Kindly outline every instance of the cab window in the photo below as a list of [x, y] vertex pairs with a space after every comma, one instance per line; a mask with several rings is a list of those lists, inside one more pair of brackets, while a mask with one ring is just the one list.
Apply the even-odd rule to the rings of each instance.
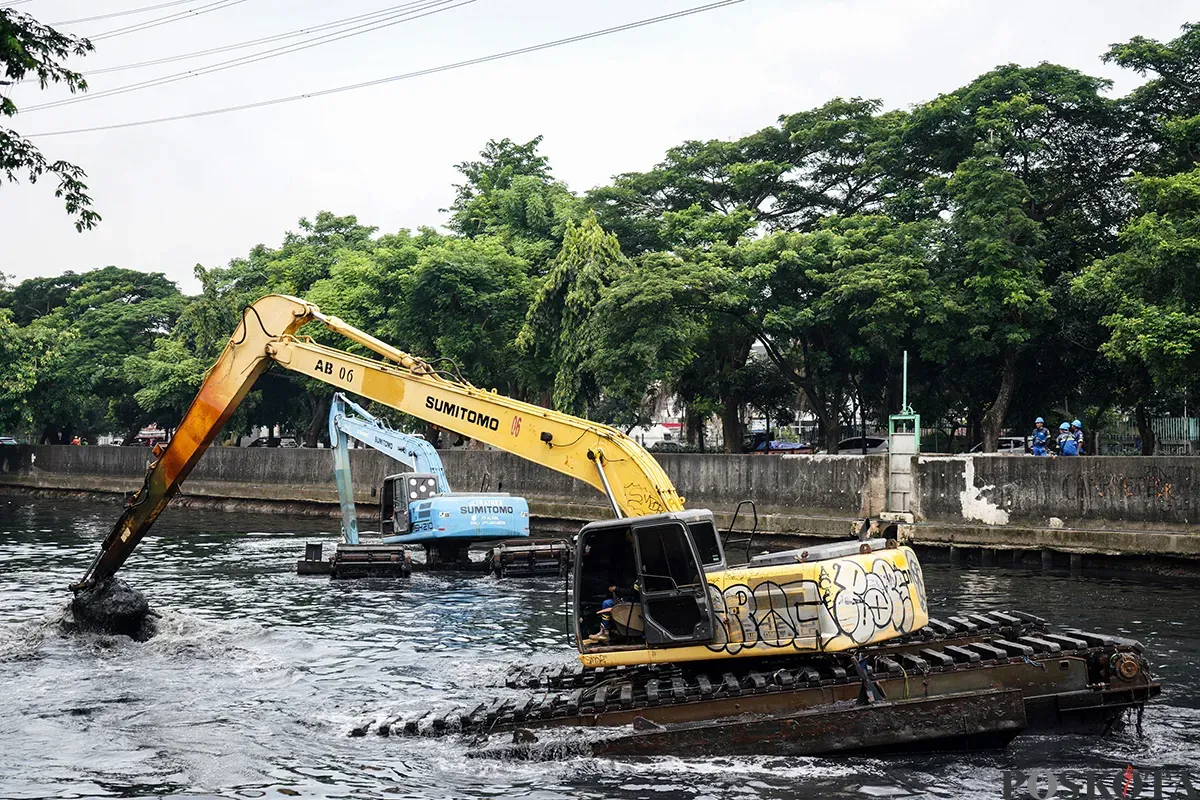
[[671, 591], [680, 587], [700, 584], [700, 576], [693, 559], [684, 527], [677, 522], [635, 529], [641, 563], [642, 589], [648, 592]]
[[718, 535], [713, 522], [709, 519], [688, 524], [702, 566], [707, 567], [721, 564], [723, 560], [723, 554], [718, 541]]

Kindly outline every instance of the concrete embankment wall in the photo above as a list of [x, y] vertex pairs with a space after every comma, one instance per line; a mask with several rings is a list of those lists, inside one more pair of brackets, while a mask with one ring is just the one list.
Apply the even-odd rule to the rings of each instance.
[[915, 459], [914, 533], [918, 541], [971, 548], [1038, 549], [1073, 552], [1130, 553], [1200, 558], [1200, 458], [1182, 456], [1047, 458], [1000, 456], [920, 456]]
[[1097, 527], [1190, 527], [1200, 521], [1200, 458], [1183, 456], [1139, 457], [1026, 458], [993, 456], [953, 457], [924, 456], [917, 459], [920, 479], [920, 515], [925, 519], [950, 521], [974, 517], [980, 521], [1001, 524], [1010, 522], [1045, 523], [1052, 516], [1070, 524]]
[[[913, 461], [912, 524], [901, 524], [901, 532], [919, 544], [971, 548], [1044, 550], [1200, 558], [1200, 457], [1091, 457], [1067, 459], [991, 456], [918, 456]], [[887, 456], [754, 456], [661, 454], [657, 456], [689, 507], [710, 507], [727, 523], [739, 500], [755, 500], [763, 532], [842, 538], [865, 516], [877, 516], [886, 509], [888, 462]], [[206, 452], [182, 489], [191, 502], [245, 507], [259, 503], [318, 513], [337, 514], [329, 450], [216, 448]], [[506, 491], [529, 498], [534, 517], [570, 526], [611, 515], [603, 496], [584, 483], [502, 452], [458, 450], [442, 453], [451, 484], [457, 491]], [[0, 488], [122, 493], [138, 489], [151, 453], [141, 448], [51, 446], [0, 448]], [[367, 513], [377, 501], [376, 491], [383, 477], [403, 469], [395, 462], [372, 450], [351, 451], [356, 498]]]
[[[806, 459], [804, 465], [792, 459], [713, 455], [660, 455], [662, 464], [690, 507], [708, 507], [728, 519], [738, 502], [748, 498], [758, 504], [760, 529], [841, 537], [849, 531], [851, 519], [881, 512], [887, 463], [879, 458], [833, 457]], [[205, 453], [182, 488], [183, 498], [321, 505], [326, 513], [336, 513], [337, 494], [333, 479], [331, 452], [323, 449], [260, 449], [213, 447]], [[576, 522], [610, 517], [611, 511], [604, 496], [580, 481], [500, 451], [455, 450], [441, 453], [451, 485], [457, 491], [504, 491], [528, 497], [536, 517]], [[139, 489], [151, 454], [148, 449], [115, 447], [23, 446], [0, 448], [0, 486], [85, 492], [125, 493]], [[357, 503], [377, 504], [377, 489], [385, 476], [404, 470], [400, 464], [372, 450], [358, 449], [350, 451]]]

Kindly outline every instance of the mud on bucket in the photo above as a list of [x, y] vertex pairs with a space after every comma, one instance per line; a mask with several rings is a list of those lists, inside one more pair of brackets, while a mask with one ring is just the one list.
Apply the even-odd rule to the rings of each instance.
[[109, 578], [92, 586], [77, 590], [71, 604], [69, 626], [81, 630], [128, 636], [138, 641], [145, 641], [155, 634], [155, 617], [145, 596], [124, 581], [116, 578]]

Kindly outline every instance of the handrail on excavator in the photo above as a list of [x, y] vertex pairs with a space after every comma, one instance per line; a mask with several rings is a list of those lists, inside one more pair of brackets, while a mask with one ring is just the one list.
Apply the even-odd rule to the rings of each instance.
[[[382, 404], [583, 481], [606, 494], [619, 514], [634, 516], [682, 510], [683, 501], [658, 462], [635, 441], [613, 428], [478, 388], [463, 380], [445, 377], [424, 360], [396, 348], [298, 298], [275, 294], [264, 296], [245, 309], [237, 329], [209, 372], [166, 449], [150, 464], [143, 486], [131, 499], [81, 581], [71, 586], [75, 591], [111, 577], [128, 558], [259, 377], [273, 363]], [[302, 327], [313, 321], [387, 359], [380, 361], [351, 354], [297, 335]]]

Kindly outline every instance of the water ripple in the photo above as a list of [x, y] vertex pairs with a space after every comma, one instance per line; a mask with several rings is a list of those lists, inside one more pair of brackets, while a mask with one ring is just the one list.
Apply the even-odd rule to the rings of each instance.
[[159, 636], [145, 643], [98, 635], [66, 636], [58, 629], [70, 582], [80, 576], [118, 511], [115, 505], [0, 499], [0, 762], [0, 797], [209, 795], [278, 798], [282, 788], [305, 797], [402, 798], [790, 798], [999, 797], [1003, 770], [1045, 765], [1071, 768], [1177, 764], [1200, 749], [1200, 613], [1178, 585], [1130, 577], [1082, 579], [1017, 570], [970, 570], [928, 565], [924, 574], [936, 613], [1017, 607], [1064, 624], [1123, 633], [1145, 641], [1168, 691], [1146, 714], [1143, 738], [1128, 730], [1110, 738], [1022, 737], [1003, 752], [882, 758], [566, 759], [548, 764], [471, 759], [468, 745], [459, 741], [350, 738], [348, 732], [365, 721], [479, 701], [505, 691], [496, 687], [513, 664], [570, 664], [574, 654], [565, 640], [561, 581], [498, 582], [489, 577], [418, 574], [407, 582], [332, 582], [294, 575], [294, 563], [307, 540], [335, 541], [330, 520], [169, 509], [123, 572], [162, 614]]

